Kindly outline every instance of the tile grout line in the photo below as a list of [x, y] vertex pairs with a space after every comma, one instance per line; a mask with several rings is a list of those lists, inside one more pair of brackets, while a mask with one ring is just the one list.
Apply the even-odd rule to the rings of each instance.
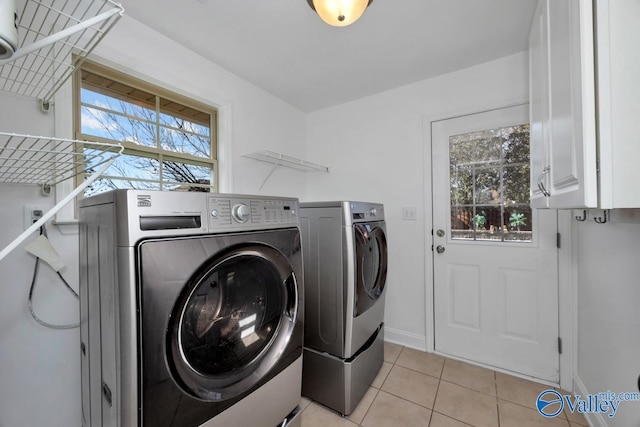
[[[357, 425], [360, 427], [364, 427], [363, 423], [373, 406], [374, 403], [380, 392], [383, 391], [382, 388], [389, 375], [391, 371], [395, 365], [395, 361], [398, 359], [400, 354], [404, 348], [404, 346], [402, 346], [400, 351], [396, 357], [391, 363], [391, 367], [389, 371], [386, 375], [382, 380], [379, 388], [373, 387], [376, 391], [375, 395], [373, 398], [369, 407], [363, 416], [361, 421]], [[383, 362], [386, 362], [383, 357]]]
[[444, 365], [446, 361], [443, 361], [443, 365], [441, 370], [440, 372], [440, 376], [438, 379], [438, 384], [434, 398], [433, 406], [430, 417], [429, 421], [428, 426], [431, 426], [431, 423], [433, 419], [433, 415], [435, 411], [436, 404], [440, 390], [440, 385], [441, 385], [444, 368]]
[[496, 371], [493, 371], [494, 384], [494, 389], [496, 401], [496, 410], [498, 425], [498, 427], [500, 427], [501, 423], [500, 418], [500, 409], [498, 393], [497, 379], [497, 375]]
[[360, 421], [357, 425], [361, 427], [364, 425], [362, 424], [366, 418], [372, 408], [375, 401], [381, 389], [373, 388], [377, 391], [376, 392], [371, 402], [371, 403]]

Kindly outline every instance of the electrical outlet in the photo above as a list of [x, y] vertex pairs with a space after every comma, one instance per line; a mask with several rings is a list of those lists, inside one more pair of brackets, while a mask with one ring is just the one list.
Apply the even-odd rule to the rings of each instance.
[[31, 226], [31, 225], [42, 217], [46, 211], [44, 207], [35, 205], [24, 205], [24, 229], [26, 229]]

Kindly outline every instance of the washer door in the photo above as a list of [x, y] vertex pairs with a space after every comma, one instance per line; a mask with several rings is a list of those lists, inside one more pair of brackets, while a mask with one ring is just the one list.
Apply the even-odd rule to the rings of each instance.
[[237, 396], [253, 386], [270, 371], [277, 362], [292, 334], [296, 320], [298, 299], [296, 279], [291, 266], [284, 255], [268, 245], [251, 244], [231, 249], [207, 262], [188, 282], [174, 306], [167, 333], [167, 358], [175, 380], [184, 391], [199, 399], [207, 401], [221, 401]]
[[383, 224], [377, 223], [360, 223], [354, 225], [355, 236], [356, 268], [357, 272], [356, 281], [356, 299], [354, 316], [358, 316], [374, 305], [376, 301], [383, 293], [386, 284], [387, 266], [387, 246], [386, 237]]

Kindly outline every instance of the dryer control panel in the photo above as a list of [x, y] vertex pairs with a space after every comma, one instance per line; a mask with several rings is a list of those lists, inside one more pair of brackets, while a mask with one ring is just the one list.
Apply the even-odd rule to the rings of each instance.
[[384, 208], [383, 204], [376, 203], [356, 202], [344, 202], [345, 206], [344, 207], [345, 212], [348, 216], [347, 219], [347, 223], [367, 222], [376, 221], [382, 221], [385, 219], [384, 214]]
[[209, 196], [208, 200], [209, 222], [211, 231], [233, 229], [280, 228], [284, 226], [298, 226], [297, 212], [298, 208], [298, 199], [276, 198], [254, 196], [250, 197], [236, 196], [232, 197], [220, 194]]

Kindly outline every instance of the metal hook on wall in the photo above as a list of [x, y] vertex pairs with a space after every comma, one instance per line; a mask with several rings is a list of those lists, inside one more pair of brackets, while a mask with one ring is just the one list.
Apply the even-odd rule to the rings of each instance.
[[604, 224], [607, 222], [608, 218], [608, 210], [605, 210], [603, 211], [604, 217], [599, 217], [595, 218], [594, 216], [594, 221], [599, 224]]
[[575, 216], [575, 219], [578, 221], [582, 222], [586, 221], [587, 217], [587, 211], [585, 210], [583, 210], [583, 212], [582, 216]]

